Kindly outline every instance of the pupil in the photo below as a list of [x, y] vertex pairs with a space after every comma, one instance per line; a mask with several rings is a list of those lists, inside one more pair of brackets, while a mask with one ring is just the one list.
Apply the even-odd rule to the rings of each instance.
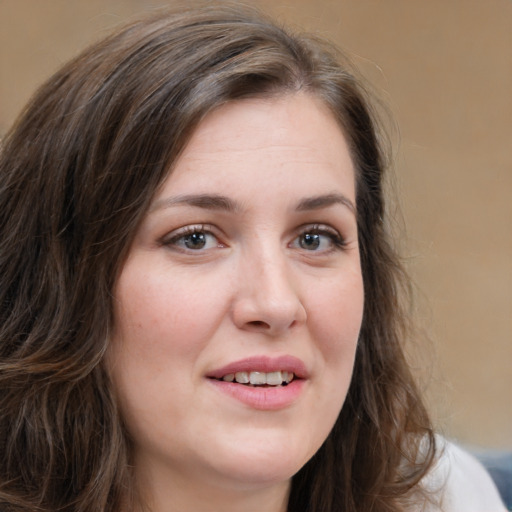
[[206, 242], [206, 238], [204, 233], [196, 232], [189, 235], [185, 238], [185, 245], [189, 248], [195, 249], [202, 248], [205, 246]]
[[304, 235], [301, 244], [303, 248], [310, 249], [315, 249], [319, 247], [320, 243], [320, 236], [317, 234], [313, 234], [309, 233]]

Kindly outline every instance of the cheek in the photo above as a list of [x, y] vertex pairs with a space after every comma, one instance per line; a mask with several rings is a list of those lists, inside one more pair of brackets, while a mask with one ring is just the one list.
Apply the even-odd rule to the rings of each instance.
[[332, 364], [337, 364], [340, 360], [346, 362], [347, 356], [354, 352], [356, 347], [362, 320], [364, 301], [364, 295], [361, 274], [355, 273], [348, 279], [340, 280], [339, 282], [333, 281], [310, 298], [316, 303], [311, 308], [310, 320], [313, 326], [315, 337], [326, 360]]
[[352, 377], [356, 350], [363, 313], [364, 297], [362, 281], [360, 274], [356, 273], [350, 279], [334, 280], [318, 289], [316, 293], [310, 295], [311, 305], [308, 320], [312, 337], [316, 345], [318, 355], [321, 361], [318, 367], [320, 371], [316, 375], [316, 385], [314, 389], [312, 401], [317, 410], [316, 417], [321, 417], [323, 421], [316, 426], [314, 446], [318, 446], [325, 440], [336, 421], [345, 401]]
[[[180, 279], [178, 271], [173, 273], [173, 279], [167, 277], [169, 272], [159, 271], [157, 265], [131, 265], [127, 262], [115, 289], [114, 316], [114, 329], [107, 359], [107, 366], [120, 400], [123, 415], [134, 438], [148, 442], [146, 437], [155, 432], [154, 437], [163, 436], [170, 417], [177, 423], [184, 420], [199, 373], [197, 363], [204, 348], [208, 343], [217, 325], [219, 308], [213, 308], [213, 298], [203, 287], [184, 278]], [[138, 271], [145, 268], [152, 268], [151, 272]]]
[[212, 296], [207, 287], [184, 278], [180, 279], [178, 271], [173, 273], [173, 280], [168, 277], [169, 272], [137, 273], [128, 266], [121, 276], [116, 291], [117, 302], [115, 308], [115, 335], [124, 345], [128, 345], [131, 352], [141, 357], [143, 362], [153, 357], [155, 364], [168, 364], [168, 357], [178, 358], [194, 354], [208, 339], [217, 322], [217, 309], [212, 307], [219, 299]]

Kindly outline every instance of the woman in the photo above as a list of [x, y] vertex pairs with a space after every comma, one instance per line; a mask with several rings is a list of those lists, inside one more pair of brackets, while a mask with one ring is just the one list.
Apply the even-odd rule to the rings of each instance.
[[[305, 36], [293, 36], [246, 7], [214, 8], [184, 10], [136, 22], [82, 53], [41, 88], [5, 141], [0, 168], [1, 264], [1, 424], [0, 501], [3, 510], [128, 511], [381, 511], [416, 510], [440, 504], [444, 497], [446, 454], [436, 461], [436, 438], [402, 353], [406, 322], [400, 297], [405, 278], [387, 237], [382, 189], [385, 163], [374, 118], [364, 89], [334, 50]], [[488, 482], [484, 498], [499, 510], [498, 498]]]

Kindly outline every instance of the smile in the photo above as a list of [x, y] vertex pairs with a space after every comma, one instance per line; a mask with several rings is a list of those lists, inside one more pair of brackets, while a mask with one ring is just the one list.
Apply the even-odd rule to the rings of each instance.
[[227, 382], [234, 382], [245, 385], [254, 386], [286, 386], [294, 379], [294, 372], [282, 371], [263, 372], [257, 371], [242, 371], [234, 373], [229, 373], [223, 376], [221, 380]]
[[298, 358], [290, 355], [285, 355], [270, 357], [265, 355], [261, 355], [234, 361], [209, 372], [205, 375], [208, 381], [216, 391], [252, 409], [266, 411], [275, 411], [285, 409], [291, 406], [300, 399], [308, 385], [310, 377], [310, 373], [304, 362]]

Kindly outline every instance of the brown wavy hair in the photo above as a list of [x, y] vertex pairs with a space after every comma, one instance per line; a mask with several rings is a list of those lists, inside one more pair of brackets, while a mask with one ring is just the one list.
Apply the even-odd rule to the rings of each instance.
[[357, 213], [365, 296], [363, 324], [358, 345], [353, 378], [346, 401], [331, 433], [317, 453], [293, 478], [288, 510], [295, 512], [405, 511], [433, 460], [435, 445], [429, 419], [402, 353], [407, 321], [401, 297], [408, 283], [388, 239], [382, 185], [386, 164], [368, 94], [343, 57], [327, 44], [305, 35], [292, 34], [252, 9], [232, 5], [186, 9], [154, 15], [131, 23], [75, 58], [40, 88], [4, 141], [0, 163], [0, 509], [6, 511], [118, 512], [130, 500], [127, 489], [131, 488], [130, 445], [103, 362], [113, 323], [111, 293], [134, 235], [154, 195], [202, 118], [216, 107], [236, 99], [308, 92], [323, 100], [335, 116], [348, 141], [356, 170]]

